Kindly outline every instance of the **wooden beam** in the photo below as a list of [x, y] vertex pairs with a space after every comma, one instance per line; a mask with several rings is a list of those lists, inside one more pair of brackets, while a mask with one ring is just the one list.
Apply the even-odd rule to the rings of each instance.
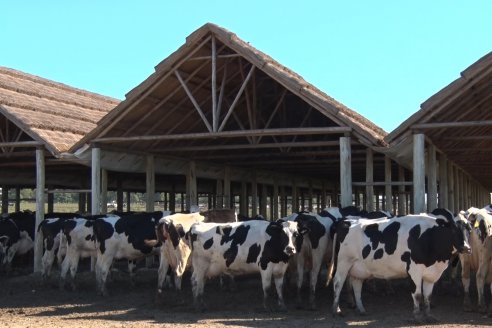
[[175, 70], [175, 74], [182, 86], [197, 111], [205, 124], [208, 130], [208, 131], [212, 132], [212, 128], [206, 117], [200, 107], [198, 103], [187, 86], [185, 82], [181, 76], [178, 70]]
[[394, 186], [412, 186], [413, 184], [413, 182], [398, 181], [392, 181], [388, 182], [384, 181], [377, 182], [373, 181], [374, 182], [352, 182], [352, 185], [355, 186], [389, 186], [387, 185]]
[[92, 202], [91, 203], [91, 215], [99, 215], [101, 210], [100, 206], [101, 180], [101, 149], [97, 147], [92, 148], [91, 179], [92, 183], [91, 192], [92, 190], [91, 198]]
[[320, 135], [339, 134], [350, 133], [352, 128], [346, 127], [309, 127], [307, 128], [286, 128], [264, 129], [258, 129], [234, 131], [228, 131], [204, 133], [171, 134], [165, 135], [136, 136], [130, 137], [115, 137], [97, 138], [93, 140], [93, 142], [102, 143], [114, 143], [140, 141], [151, 141], [160, 140], [158, 141], [171, 140], [173, 141], [178, 140], [201, 139], [231, 138], [235, 138], [257, 136], [276, 136], [299, 135]]
[[[227, 54], [223, 55], [216, 55], [216, 59], [228, 59], [233, 58], [242, 57], [241, 55], [237, 54]], [[204, 60], [210, 60], [213, 58], [213, 54], [212, 56], [203, 56], [193, 57], [189, 59], [189, 61]]]
[[152, 212], [156, 209], [154, 208], [155, 202], [155, 163], [153, 155], [147, 155], [146, 158], [146, 212]]
[[352, 185], [351, 152], [351, 137], [341, 137], [339, 142], [340, 146], [340, 176], [341, 198], [341, 206], [344, 207], [352, 205]]
[[410, 128], [414, 130], [432, 129], [436, 129], [462, 127], [473, 127], [488, 126], [492, 126], [492, 120], [484, 120], [482, 121], [473, 121], [451, 122], [428, 123], [426, 123], [415, 124]]
[[19, 141], [15, 142], [0, 142], [0, 147], [11, 147], [15, 148], [28, 147], [38, 147], [43, 146], [43, 143], [36, 141]]
[[[35, 227], [38, 227], [40, 223], [44, 220], [45, 208], [45, 164], [44, 160], [45, 158], [44, 149], [39, 146], [36, 150], [36, 196]], [[34, 252], [34, 272], [40, 272], [42, 268], [43, 242], [42, 237], [37, 229], [35, 229]]]
[[428, 204], [427, 208], [428, 212], [430, 212], [437, 208], [437, 169], [436, 152], [436, 148], [432, 143], [428, 147], [428, 183], [427, 200]]
[[414, 204], [413, 213], [417, 214], [425, 212], [425, 145], [425, 134], [414, 134], [413, 137], [413, 196]]
[[[366, 188], [365, 193], [366, 191], [366, 200], [365, 209], [369, 212], [374, 211], [374, 161], [373, 156], [374, 156], [372, 148], [367, 148], [366, 153], [366, 182], [365, 184]], [[357, 186], [356, 184], [352, 183], [353, 186]]]
[[385, 190], [385, 210], [391, 213], [393, 212], [392, 191], [392, 184], [391, 186], [392, 178], [392, 166], [391, 159], [389, 156], [385, 156], [385, 183], [386, 181]]
[[106, 214], [107, 212], [108, 191], [108, 173], [106, 169], [101, 169], [101, 214]]
[[211, 44], [212, 42], [212, 66], [211, 88], [212, 96], [212, 104], [213, 126], [212, 130], [213, 132], [217, 132], [218, 128], [218, 122], [219, 118], [217, 110], [216, 89], [216, 77], [217, 73], [216, 64], [217, 60], [216, 45], [216, 40], [214, 35], [212, 35]]

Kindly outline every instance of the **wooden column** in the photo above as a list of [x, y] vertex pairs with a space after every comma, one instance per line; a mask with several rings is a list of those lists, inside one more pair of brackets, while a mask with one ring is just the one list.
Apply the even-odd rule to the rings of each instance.
[[53, 213], [54, 211], [54, 194], [53, 192], [49, 192], [48, 194], [47, 192], [47, 213]]
[[188, 171], [186, 177], [186, 208], [189, 212], [191, 210], [192, 206], [196, 206], [198, 205], [197, 198], [197, 188], [196, 169], [196, 165], [194, 161], [190, 161], [189, 164]]
[[268, 218], [269, 219], [267, 211], [267, 185], [263, 183], [261, 186], [261, 191], [260, 210], [260, 214], [266, 218]]
[[2, 185], [2, 214], [4, 214], [8, 213], [8, 202], [9, 204], [8, 197], [9, 190], [8, 186], [4, 185], [3, 187]]
[[413, 212], [415, 215], [426, 211], [425, 202], [425, 134], [414, 134], [413, 137]]
[[87, 205], [86, 207], [87, 201], [87, 194], [84, 192], [82, 192], [78, 194], [79, 197], [78, 202], [78, 211], [81, 213], [86, 213], [87, 211]]
[[427, 201], [428, 205], [427, 209], [429, 213], [430, 212], [437, 208], [437, 170], [436, 153], [436, 149], [434, 145], [430, 144], [428, 148], [428, 184]]
[[15, 192], [15, 211], [18, 212], [20, 211], [20, 191], [21, 191], [20, 187], [16, 187]]
[[97, 215], [101, 213], [101, 206], [100, 208], [101, 200], [101, 149], [95, 146], [92, 148], [91, 181], [91, 215]]
[[118, 176], [117, 179], [117, 188], [116, 195], [117, 207], [117, 211], [122, 212], [123, 210], [123, 196], [122, 181], [120, 176]]
[[222, 208], [224, 207], [223, 188], [223, 183], [222, 179], [217, 179], [216, 182], [216, 194], [215, 192], [216, 198], [215, 207], [218, 208]]
[[455, 168], [454, 172], [455, 176], [455, 202], [456, 212], [460, 211], [462, 208], [462, 194], [461, 175], [461, 171], [456, 165]]
[[447, 161], [446, 157], [442, 154], [440, 154], [439, 157], [439, 207], [449, 209], [448, 194], [448, 180], [447, 167], [448, 169]]
[[282, 185], [280, 188], [280, 216], [283, 217], [287, 216], [287, 197], [286, 193], [285, 186]]
[[131, 193], [132, 192], [128, 191], [126, 193], [126, 211], [131, 211]]
[[176, 210], [176, 187], [174, 182], [172, 182], [171, 186], [171, 190], [169, 196], [169, 210], [173, 212], [177, 211]]
[[313, 212], [313, 191], [312, 180], [309, 180], [308, 185], [309, 185], [308, 190], [308, 211]]
[[341, 199], [341, 206], [344, 207], [352, 205], [352, 183], [351, 160], [351, 137], [340, 137], [340, 177]]
[[146, 212], [153, 212], [155, 209], [155, 159], [153, 155], [147, 155], [146, 158]]
[[321, 206], [320, 210], [322, 210], [326, 208], [327, 206], [327, 197], [326, 182], [324, 181], [322, 182], [321, 199]]
[[230, 167], [225, 167], [224, 172], [224, 178], [223, 195], [224, 193], [223, 202], [223, 206], [226, 208], [232, 208], [231, 205], [231, 171]]
[[372, 184], [374, 180], [373, 181], [374, 168], [373, 151], [371, 148], [367, 148], [366, 151], [366, 183], [368, 183], [365, 188], [366, 200], [366, 204], [364, 204], [365, 209], [369, 212], [374, 211], [374, 186], [369, 184]]
[[300, 212], [299, 211], [299, 203], [298, 190], [295, 179], [292, 182], [292, 213]]
[[240, 213], [246, 216], [248, 216], [248, 199], [247, 186], [247, 182], [243, 181], [241, 183], [240, 206]]
[[448, 161], [447, 165], [447, 169], [448, 189], [448, 209], [454, 213], [456, 213], [455, 198], [455, 191], [454, 168], [451, 162], [449, 161]]
[[[40, 147], [36, 149], [36, 200], [35, 223], [35, 227], [38, 227], [41, 222], [43, 221], [45, 213], [45, 158], [44, 149]], [[43, 241], [37, 229], [35, 229], [34, 252], [34, 272], [40, 272], [42, 268], [42, 263], [41, 263], [43, 252]]]
[[107, 208], [108, 198], [107, 193], [108, 195], [108, 173], [106, 169], [101, 169], [101, 211], [102, 215], [107, 213]]
[[[403, 185], [399, 185], [398, 188], [398, 215], [405, 215], [407, 214], [406, 207], [406, 197], [405, 186]], [[405, 182], [405, 169], [401, 166], [399, 166], [398, 171], [398, 180], [401, 182]]]
[[258, 213], [258, 189], [257, 182], [256, 173], [254, 173], [252, 178], [251, 185], [252, 193], [251, 191], [252, 199], [251, 205], [252, 209], [252, 217], [255, 217]]
[[386, 182], [385, 189], [385, 210], [391, 213], [395, 212], [394, 211], [393, 206], [392, 188], [391, 184], [392, 180], [392, 165], [391, 160], [389, 156], [385, 156], [385, 184]]
[[274, 178], [273, 186], [272, 199], [271, 203], [272, 207], [272, 220], [275, 220], [279, 218], [279, 202], [278, 197], [279, 199], [278, 181], [277, 178]]

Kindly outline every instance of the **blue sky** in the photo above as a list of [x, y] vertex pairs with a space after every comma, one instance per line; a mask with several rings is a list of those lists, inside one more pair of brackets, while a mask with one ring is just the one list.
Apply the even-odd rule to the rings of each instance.
[[326, 93], [369, 119], [389, 132], [418, 110], [422, 102], [457, 78], [464, 69], [492, 50], [492, 1], [440, 1], [388, 1], [289, 1], [240, 1], [169, 1], [116, 1], [76, 0], [14, 1], [0, 0], [0, 65], [16, 69], [84, 89], [120, 99], [153, 72], [155, 66], [185, 42], [185, 37], [207, 22], [215, 23], [235, 33], [241, 38], [293, 70]]

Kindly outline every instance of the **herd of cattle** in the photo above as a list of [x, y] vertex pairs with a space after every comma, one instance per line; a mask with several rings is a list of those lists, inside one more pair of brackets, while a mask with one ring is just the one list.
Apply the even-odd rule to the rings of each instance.
[[[233, 210], [221, 209], [192, 213], [116, 213], [92, 216], [63, 213], [47, 214], [44, 221], [36, 228], [43, 241], [42, 277], [50, 277], [55, 258], [60, 265], [60, 287], [65, 288], [67, 284], [73, 288], [80, 258], [92, 257], [92, 268], [95, 272], [97, 292], [107, 295], [106, 280], [115, 259], [128, 260], [128, 270], [133, 278], [136, 261], [151, 255], [159, 255], [157, 291], [162, 295], [164, 287], [170, 287], [173, 275], [175, 288], [180, 291], [182, 278], [186, 270], [192, 270], [191, 282], [195, 307], [201, 310], [204, 306], [203, 296], [206, 279], [224, 275], [232, 277], [249, 273], [260, 273], [266, 308], [273, 277], [280, 309], [286, 309], [283, 296], [284, 275], [288, 272], [297, 278], [297, 301], [301, 304], [301, 289], [305, 275], [309, 276], [309, 307], [316, 307], [315, 294], [321, 267], [327, 264], [326, 286], [332, 281], [334, 291], [333, 314], [340, 314], [339, 302], [341, 290], [345, 283], [355, 298], [355, 304], [360, 314], [366, 313], [360, 296], [364, 280], [375, 278], [390, 280], [409, 276], [412, 283], [413, 313], [417, 320], [430, 320], [430, 298], [434, 285], [438, 281], [451, 259], [458, 254], [461, 262], [464, 291], [464, 310], [472, 310], [469, 294], [470, 271], [476, 271], [479, 309], [485, 313], [484, 284], [492, 282], [492, 209], [488, 206], [482, 209], [472, 208], [454, 215], [445, 209], [437, 209], [430, 213], [393, 217], [389, 213], [360, 211], [354, 207], [325, 209], [320, 213], [299, 212], [275, 221], [268, 221], [260, 217], [253, 218], [237, 217]], [[6, 215], [0, 219], [0, 263], [5, 268], [9, 268], [14, 257], [32, 251], [35, 229], [33, 212], [18, 212]], [[492, 316], [492, 302], [487, 313]]]

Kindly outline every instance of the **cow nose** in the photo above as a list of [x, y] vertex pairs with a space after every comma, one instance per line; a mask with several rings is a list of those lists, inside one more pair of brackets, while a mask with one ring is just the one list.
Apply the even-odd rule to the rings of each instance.
[[472, 248], [471, 250], [470, 246], [465, 244], [462, 249], [461, 253], [470, 254], [472, 253]]
[[291, 246], [287, 246], [285, 250], [288, 255], [292, 255], [295, 254], [295, 248]]

